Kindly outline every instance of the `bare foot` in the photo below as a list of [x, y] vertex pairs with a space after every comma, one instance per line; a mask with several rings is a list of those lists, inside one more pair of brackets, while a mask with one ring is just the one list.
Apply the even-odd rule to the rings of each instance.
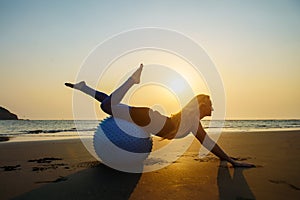
[[143, 64], [140, 64], [140, 67], [131, 75], [130, 79], [133, 80], [134, 83], [136, 84], [140, 83], [140, 78], [143, 67]]
[[85, 81], [82, 81], [76, 84], [69, 83], [65, 83], [66, 86], [72, 88], [80, 90], [82, 87], [86, 85]]

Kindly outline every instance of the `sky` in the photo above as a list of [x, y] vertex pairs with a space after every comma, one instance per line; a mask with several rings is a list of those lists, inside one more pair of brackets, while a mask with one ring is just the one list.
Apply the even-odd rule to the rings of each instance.
[[[0, 0], [0, 105], [24, 119], [73, 119], [72, 102], [73, 91], [64, 87], [64, 82], [68, 81], [72, 82], [76, 80], [77, 75], [84, 60], [97, 45], [116, 34], [129, 30], [146, 27], [155, 27], [177, 31], [191, 38], [204, 49], [215, 65], [223, 81], [226, 97], [226, 119], [300, 119], [300, 21], [300, 2], [295, 0], [249, 1], [175, 1], [129, 1], [70, 1], [66, 0], [42, 1]], [[150, 55], [144, 56], [132, 56], [130, 64], [146, 63]], [[154, 100], [147, 99], [145, 105], [155, 104]], [[134, 66], [124, 66], [124, 70], [132, 70]], [[137, 104], [142, 105], [141, 97]], [[150, 88], [147, 92], [156, 89]], [[174, 62], [175, 58], [169, 58]], [[130, 103], [135, 104], [135, 100]]]

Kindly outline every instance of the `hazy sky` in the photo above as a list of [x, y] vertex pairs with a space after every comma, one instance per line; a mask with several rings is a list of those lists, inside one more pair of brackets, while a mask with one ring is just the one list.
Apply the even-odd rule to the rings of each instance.
[[234, 119], [255, 119], [300, 118], [300, 1], [259, 1], [175, 1], [72, 1], [30, 1], [0, 0], [0, 105], [17, 114], [20, 118], [39, 119], [72, 119], [72, 91], [64, 87], [63, 82], [68, 81], [75, 81], [77, 73], [84, 59], [95, 46], [109, 37], [120, 32], [131, 29], [145, 27], [160, 27], [178, 31], [190, 37], [203, 47], [216, 65], [223, 80], [226, 94], [227, 110], [227, 118]]

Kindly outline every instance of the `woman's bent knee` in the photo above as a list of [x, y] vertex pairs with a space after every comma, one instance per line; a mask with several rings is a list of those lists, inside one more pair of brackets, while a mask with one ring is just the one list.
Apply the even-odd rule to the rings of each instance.
[[112, 115], [111, 103], [110, 98], [110, 97], [106, 98], [102, 101], [102, 102], [100, 106], [101, 109], [106, 113], [110, 115]]

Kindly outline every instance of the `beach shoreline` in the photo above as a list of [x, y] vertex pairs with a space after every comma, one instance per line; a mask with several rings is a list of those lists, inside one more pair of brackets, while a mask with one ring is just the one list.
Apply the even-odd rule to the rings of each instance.
[[[0, 135], [0, 143], [5, 142], [10, 142], [8, 143], [15, 142], [29, 142], [50, 141], [69, 140], [86, 139], [93, 138], [93, 134], [91, 133], [87, 135], [88, 134], [82, 134], [75, 131], [74, 132], [66, 133], [62, 136], [62, 135], [41, 134], [33, 135], [28, 134], [28, 135], [25, 134], [20, 136], [20, 135], [13, 136], [13, 135], [8, 136], [4, 135]], [[212, 129], [208, 133], [213, 135], [216, 134], [220, 136], [224, 134], [232, 134], [263, 133], [300, 133], [300, 129], [298, 128], [287, 128], [285, 129], [267, 129], [235, 130], [227, 130], [223, 131], [220, 133], [214, 133], [214, 130]]]
[[196, 198], [207, 199], [234, 199], [238, 198], [251, 199], [300, 199], [300, 178], [299, 173], [300, 165], [299, 150], [300, 138], [300, 131], [277, 131], [275, 132], [225, 133], [220, 136], [218, 142], [223, 149], [230, 155], [257, 165], [257, 168], [249, 169], [234, 169], [228, 164], [221, 162], [214, 155], [209, 155], [203, 158], [199, 158], [199, 143], [195, 140], [190, 148], [176, 161], [165, 168], [152, 172], [140, 174], [133, 174], [120, 172], [105, 166], [91, 156], [79, 139], [17, 142], [9, 141], [0, 143], [0, 199], [51, 199], [55, 198], [62, 199], [91, 199], [95, 198], [108, 199], [186, 199]]

